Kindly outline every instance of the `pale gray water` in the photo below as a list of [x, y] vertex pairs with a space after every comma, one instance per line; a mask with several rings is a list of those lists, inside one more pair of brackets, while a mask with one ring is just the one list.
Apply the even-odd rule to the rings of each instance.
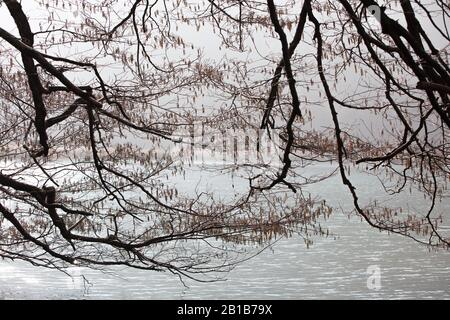
[[[430, 251], [426, 248], [399, 236], [385, 234], [371, 228], [356, 218], [349, 219], [337, 210], [327, 224], [334, 233], [339, 234], [338, 238], [315, 238], [314, 245], [307, 250], [300, 236], [282, 240], [256, 257], [240, 265], [226, 276], [227, 281], [212, 283], [196, 283], [188, 280], [188, 288], [184, 287], [177, 277], [170, 275], [136, 270], [114, 269], [114, 275], [86, 269], [73, 268], [68, 271], [75, 276], [71, 278], [59, 272], [33, 267], [22, 262], [0, 262], [0, 298], [11, 299], [41, 298], [48, 299], [249, 299], [365, 299], [410, 299], [414, 298], [425, 299], [450, 298], [450, 251]], [[326, 197], [330, 203], [336, 206], [341, 205], [344, 209], [349, 207], [349, 198], [337, 177], [331, 180], [310, 187], [310, 189]], [[379, 265], [381, 272], [381, 288], [377, 291], [367, 287], [367, 268], [372, 265]], [[363, 177], [356, 176], [359, 191], [366, 195], [376, 195], [373, 181]], [[408, 201], [408, 206], [415, 206], [419, 208], [425, 204], [419, 199], [414, 200], [404, 198], [399, 201]], [[448, 199], [440, 204], [440, 210], [447, 210], [449, 206]], [[82, 273], [92, 284], [85, 287], [81, 278]], [[209, 181], [219, 189], [220, 183], [215, 184]]]

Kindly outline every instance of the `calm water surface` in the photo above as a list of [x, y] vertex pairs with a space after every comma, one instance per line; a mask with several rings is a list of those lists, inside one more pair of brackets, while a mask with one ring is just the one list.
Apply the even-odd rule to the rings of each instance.
[[[373, 299], [434, 299], [439, 298], [450, 299], [450, 251], [430, 251], [426, 248], [399, 236], [385, 234], [371, 228], [357, 218], [348, 219], [343, 213], [337, 210], [326, 224], [339, 237], [315, 238], [312, 246], [308, 250], [300, 237], [282, 239], [256, 257], [240, 265], [226, 275], [226, 281], [207, 283], [186, 282], [185, 287], [177, 277], [168, 274], [116, 268], [105, 272], [80, 268], [69, 268], [70, 277], [58, 271], [36, 268], [22, 262], [0, 262], [0, 299], [27, 299], [32, 298], [55, 299], [236, 299]], [[344, 209], [349, 208], [349, 198], [337, 177], [310, 187], [313, 192], [327, 198], [328, 203]], [[379, 290], [367, 289], [367, 267], [376, 265], [381, 270], [381, 286]], [[361, 194], [372, 198], [376, 196], [373, 178], [356, 176], [358, 190]], [[420, 208], [425, 205], [420, 199], [400, 198], [406, 206]], [[446, 212], [450, 206], [448, 199], [439, 204], [439, 210]], [[219, 175], [216, 181], [207, 178], [216, 188], [221, 189], [221, 180]]]

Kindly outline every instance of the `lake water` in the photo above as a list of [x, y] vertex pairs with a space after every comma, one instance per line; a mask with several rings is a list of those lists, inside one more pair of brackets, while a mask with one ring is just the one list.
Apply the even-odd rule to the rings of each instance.
[[[178, 277], [168, 274], [118, 268], [110, 269], [106, 272], [81, 268], [69, 268], [70, 277], [58, 271], [36, 268], [23, 262], [0, 262], [0, 298], [7, 299], [195, 299], [382, 299], [450, 299], [450, 251], [432, 251], [408, 239], [399, 236], [386, 234], [373, 229], [356, 217], [350, 219], [338, 209], [326, 224], [338, 237], [316, 237], [312, 246], [308, 249], [300, 236], [281, 240], [254, 258], [241, 264], [225, 276], [227, 281], [204, 283], [188, 281], [183, 286]], [[323, 196], [332, 206], [350, 209], [350, 199], [337, 176], [332, 179], [309, 187], [314, 194]], [[361, 195], [372, 198], [377, 196], [373, 178], [360, 175], [353, 175]], [[368, 288], [368, 268], [377, 268], [380, 272], [380, 285], [377, 290]], [[421, 199], [407, 197], [396, 199], [409, 207], [426, 208]], [[447, 211], [450, 206], [448, 198], [439, 204], [438, 210]], [[222, 188], [219, 175], [215, 184], [209, 177], [209, 182], [218, 189]], [[192, 184], [187, 178], [186, 184]]]

